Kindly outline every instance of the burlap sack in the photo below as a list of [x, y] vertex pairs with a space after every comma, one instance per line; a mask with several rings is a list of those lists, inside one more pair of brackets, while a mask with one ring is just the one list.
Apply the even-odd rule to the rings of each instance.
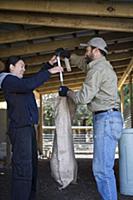
[[55, 114], [55, 120], [56, 130], [54, 140], [52, 155], [50, 163], [51, 169], [51, 173], [55, 180], [61, 185], [60, 189], [62, 189], [66, 187], [72, 182], [72, 183], [76, 183], [77, 177], [77, 164], [75, 159], [72, 132], [71, 125], [71, 121], [74, 115], [76, 107], [73, 101], [67, 97], [57, 97], [57, 102]]

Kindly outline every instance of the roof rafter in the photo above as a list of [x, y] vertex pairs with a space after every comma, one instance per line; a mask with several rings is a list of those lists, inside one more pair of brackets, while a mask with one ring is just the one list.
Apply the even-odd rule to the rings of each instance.
[[[61, 47], [65, 48], [74, 49], [75, 47], [79, 47], [80, 43], [88, 41], [89, 37], [90, 38], [92, 37], [85, 36], [83, 37], [73, 38], [69, 39], [53, 41], [43, 43], [35, 44], [30, 44], [18, 47], [12, 47], [4, 49], [0, 49], [0, 56], [1, 58], [8, 57], [14, 55], [24, 55], [36, 53], [45, 52], [52, 52], [56, 50], [54, 49]], [[133, 41], [129, 41], [131, 42], [122, 42], [117, 44], [113, 44], [109, 45], [109, 49], [110, 51], [114, 51], [119, 50], [119, 51], [124, 49], [124, 50], [128, 49], [133, 48]]]
[[119, 81], [118, 85], [118, 89], [121, 90], [121, 88], [129, 75], [133, 68], [133, 58], [132, 58], [127, 68], [123, 74], [120, 80]]
[[[28, 64], [28, 68], [31, 66], [35, 65], [39, 65], [45, 62], [51, 58], [52, 54], [47, 54], [49, 55], [44, 55], [32, 56], [28, 58], [26, 58], [24, 59], [26, 64], [27, 66]], [[117, 53], [113, 53], [108, 55], [108, 59], [111, 61], [117, 61], [121, 60], [130, 59], [133, 55], [133, 50], [129, 51], [131, 52]], [[74, 53], [80, 52], [76, 50], [75, 49]]]
[[77, 29], [72, 29], [60, 28], [56, 29], [51, 27], [41, 27], [43, 28], [39, 28], [27, 30], [21, 30], [6, 32], [1, 32], [0, 35], [0, 44], [3, 44], [16, 42], [28, 40], [39, 39], [43, 38], [52, 37], [63, 35], [71, 34], [75, 32], [76, 30]]
[[88, 16], [79, 15], [79, 17], [75, 15], [65, 15], [57, 14], [59, 15], [53, 14], [33, 13], [23, 12], [19, 12], [13, 11], [15, 12], [7, 11], [1, 11], [0, 14], [0, 22], [7, 23], [29, 24], [34, 25], [40, 25], [52, 27], [64, 27], [69, 28], [86, 29], [105, 30], [116, 31], [133, 32], [133, 19], [131, 18], [124, 18], [106, 17], [96, 17], [92, 16], [88, 17]]
[[129, 17], [133, 17], [133, 10], [132, 3], [120, 2], [102, 2], [102, 3], [91, 1], [86, 0], [78, 1], [75, 2], [74, 0], [68, 0], [66, 3], [66, 0], [59, 1], [57, 0], [52, 1], [50, 0], [41, 1], [41, 0], [36, 1], [30, 0], [25, 0], [21, 1], [15, 0], [9, 1], [11, 0], [1, 0], [0, 5], [0, 9], [3, 10], [10, 10], [23, 11], [34, 12], [53, 13], [71, 14], [80, 15], [96, 15], [100, 16]]

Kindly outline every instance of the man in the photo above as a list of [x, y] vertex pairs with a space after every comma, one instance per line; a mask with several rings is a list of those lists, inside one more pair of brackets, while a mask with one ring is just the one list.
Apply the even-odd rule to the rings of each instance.
[[56, 56], [52, 57], [49, 62], [45, 64], [40, 71], [33, 76], [29, 78], [22, 78], [25, 71], [25, 64], [23, 60], [19, 57], [14, 56], [9, 58], [6, 64], [6, 70], [5, 68], [6, 73], [4, 72], [0, 74], [0, 85], [4, 93], [5, 98], [7, 102], [8, 115], [9, 119], [9, 128], [8, 133], [11, 141], [13, 154], [12, 157], [12, 167], [11, 200], [31, 200], [35, 199], [36, 188], [37, 172], [37, 150], [35, 130], [34, 125], [38, 123], [38, 111], [34, 95], [33, 90], [45, 82], [48, 81], [51, 75], [62, 71], [62, 67], [52, 67], [56, 61]]
[[[106, 56], [108, 52], [106, 43], [101, 37], [92, 38], [87, 44], [80, 44], [86, 48], [85, 56], [83, 57], [72, 54], [70, 58], [71, 64], [76, 66], [82, 69], [86, 72], [86, 77], [81, 89], [77, 92], [74, 92], [65, 86], [61, 86], [59, 89], [59, 96], [68, 96], [72, 98], [77, 104], [87, 104], [88, 108], [92, 111], [93, 115], [94, 144], [93, 170], [93, 172], [97, 185], [98, 190], [101, 196], [101, 200], [117, 200], [117, 195], [116, 182], [113, 169], [114, 165], [115, 156], [115, 152], [117, 144], [122, 132], [122, 126], [123, 124], [121, 114], [119, 111], [119, 106], [120, 102], [119, 97], [117, 93], [117, 77], [110, 63], [106, 60]], [[60, 55], [63, 57], [69, 57], [68, 51], [64, 50]]]

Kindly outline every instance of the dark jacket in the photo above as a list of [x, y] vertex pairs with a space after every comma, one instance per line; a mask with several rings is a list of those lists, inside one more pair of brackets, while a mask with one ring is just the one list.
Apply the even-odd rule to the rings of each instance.
[[49, 79], [51, 74], [48, 70], [45, 70], [45, 67], [49, 68], [48, 64], [44, 64], [44, 66], [40, 71], [31, 77], [29, 78], [19, 78], [9, 73], [1, 73], [0, 76], [0, 85], [4, 93], [5, 98], [7, 102], [7, 106], [9, 121], [9, 127], [22, 127], [38, 123], [38, 111], [37, 106], [33, 92], [34, 89], [38, 87]]

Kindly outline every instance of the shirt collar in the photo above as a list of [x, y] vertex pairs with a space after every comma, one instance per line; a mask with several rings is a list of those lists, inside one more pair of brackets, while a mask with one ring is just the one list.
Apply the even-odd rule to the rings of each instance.
[[104, 56], [103, 56], [99, 58], [90, 62], [88, 65], [89, 70], [90, 69], [95, 65], [100, 62], [105, 62], [105, 61], [110, 65], [111, 69], [112, 67], [109, 62], [109, 60], [108, 62]]

